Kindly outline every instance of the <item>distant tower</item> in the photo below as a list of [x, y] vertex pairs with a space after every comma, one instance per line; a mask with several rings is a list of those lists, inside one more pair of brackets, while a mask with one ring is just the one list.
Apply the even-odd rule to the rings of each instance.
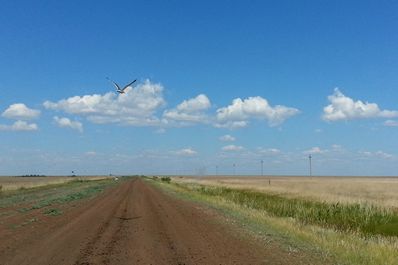
[[264, 174], [263, 169], [264, 162], [262, 159], [261, 161], [261, 176], [263, 176], [263, 172]]
[[236, 175], [236, 165], [237, 164], [233, 163], [233, 175]]
[[216, 165], [216, 176], [218, 176], [218, 165]]
[[308, 158], [309, 158], [309, 173], [311, 177], [312, 175], [312, 158], [311, 153]]

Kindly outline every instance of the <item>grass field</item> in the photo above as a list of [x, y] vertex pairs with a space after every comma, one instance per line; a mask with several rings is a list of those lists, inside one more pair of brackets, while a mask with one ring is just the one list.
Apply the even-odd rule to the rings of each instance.
[[93, 176], [73, 177], [59, 176], [37, 177], [14, 177], [0, 176], [0, 190], [4, 191], [15, 190], [23, 188], [30, 188], [48, 185], [53, 184], [59, 184], [66, 183], [71, 181], [80, 180], [97, 180], [109, 178], [108, 176]]
[[320, 251], [322, 255], [332, 258], [336, 264], [398, 264], [398, 197], [397, 193], [398, 179], [390, 178], [343, 178], [321, 177], [317, 178], [299, 177], [270, 177], [266, 178], [252, 177], [206, 177], [202, 178], [188, 177], [173, 177], [171, 183], [156, 181], [162, 187], [186, 198], [207, 203], [227, 214], [257, 234], [263, 234], [289, 241], [289, 244], [309, 246], [315, 251]]
[[266, 192], [292, 198], [307, 198], [322, 201], [330, 202], [371, 204], [385, 207], [398, 209], [398, 177], [307, 177], [297, 177], [293, 176], [289, 177], [283, 176], [259, 177], [245, 176], [238, 177], [222, 176], [207, 176], [205, 177], [174, 177], [173, 181], [181, 183], [196, 183], [206, 185], [219, 186], [242, 189], [247, 189]]
[[[63, 183], [59, 181], [66, 180], [58, 177], [56, 182], [52, 181], [46, 182], [48, 185], [37, 186], [29, 188], [22, 186], [23, 188], [8, 190], [0, 192], [0, 229], [13, 229], [23, 227], [33, 223], [37, 223], [43, 220], [47, 216], [57, 216], [62, 215], [65, 209], [70, 209], [72, 204], [78, 201], [94, 197], [107, 188], [117, 184], [117, 182], [111, 179], [98, 179], [90, 178], [85, 180], [76, 178]], [[20, 184], [26, 184], [23, 180], [18, 179]], [[45, 183], [43, 180], [38, 183]]]

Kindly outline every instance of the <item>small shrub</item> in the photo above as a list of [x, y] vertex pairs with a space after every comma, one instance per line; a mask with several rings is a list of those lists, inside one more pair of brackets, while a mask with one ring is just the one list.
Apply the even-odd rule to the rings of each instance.
[[161, 177], [161, 181], [168, 183], [172, 182], [171, 181], [171, 178], [169, 177]]
[[62, 211], [58, 209], [54, 208], [50, 209], [49, 209], [45, 211], [44, 210], [44, 214], [52, 216], [57, 216], [62, 214]]
[[76, 179], [75, 179], [72, 181], [70, 182], [77, 183], [84, 183], [89, 181], [89, 180], [78, 178]]

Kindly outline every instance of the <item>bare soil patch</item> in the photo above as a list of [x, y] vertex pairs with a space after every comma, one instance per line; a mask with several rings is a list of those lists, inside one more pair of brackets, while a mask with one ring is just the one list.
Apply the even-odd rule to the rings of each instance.
[[[140, 179], [134, 179], [107, 190], [95, 198], [66, 204], [61, 208], [62, 214], [53, 216], [31, 211], [28, 217], [31, 221], [34, 217], [40, 220], [29, 222], [22, 226], [11, 228], [0, 224], [0, 264], [73, 264], [77, 265], [90, 264], [278, 264], [309, 264], [307, 258], [287, 251], [273, 244], [266, 245], [254, 239], [250, 240], [231, 224], [227, 224], [223, 218], [214, 211], [199, 205], [174, 198], [149, 185]], [[25, 220], [28, 216], [21, 214], [19, 221]]]

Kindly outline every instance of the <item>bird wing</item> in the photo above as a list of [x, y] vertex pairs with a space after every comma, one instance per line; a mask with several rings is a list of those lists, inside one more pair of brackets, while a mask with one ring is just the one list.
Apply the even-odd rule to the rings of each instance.
[[122, 90], [123, 91], [128, 87], [130, 86], [137, 81], [136, 78], [135, 80], [125, 86]]
[[117, 90], [120, 91], [121, 91], [121, 90], [118, 84], [107, 77], [108, 80], [113, 83]]

